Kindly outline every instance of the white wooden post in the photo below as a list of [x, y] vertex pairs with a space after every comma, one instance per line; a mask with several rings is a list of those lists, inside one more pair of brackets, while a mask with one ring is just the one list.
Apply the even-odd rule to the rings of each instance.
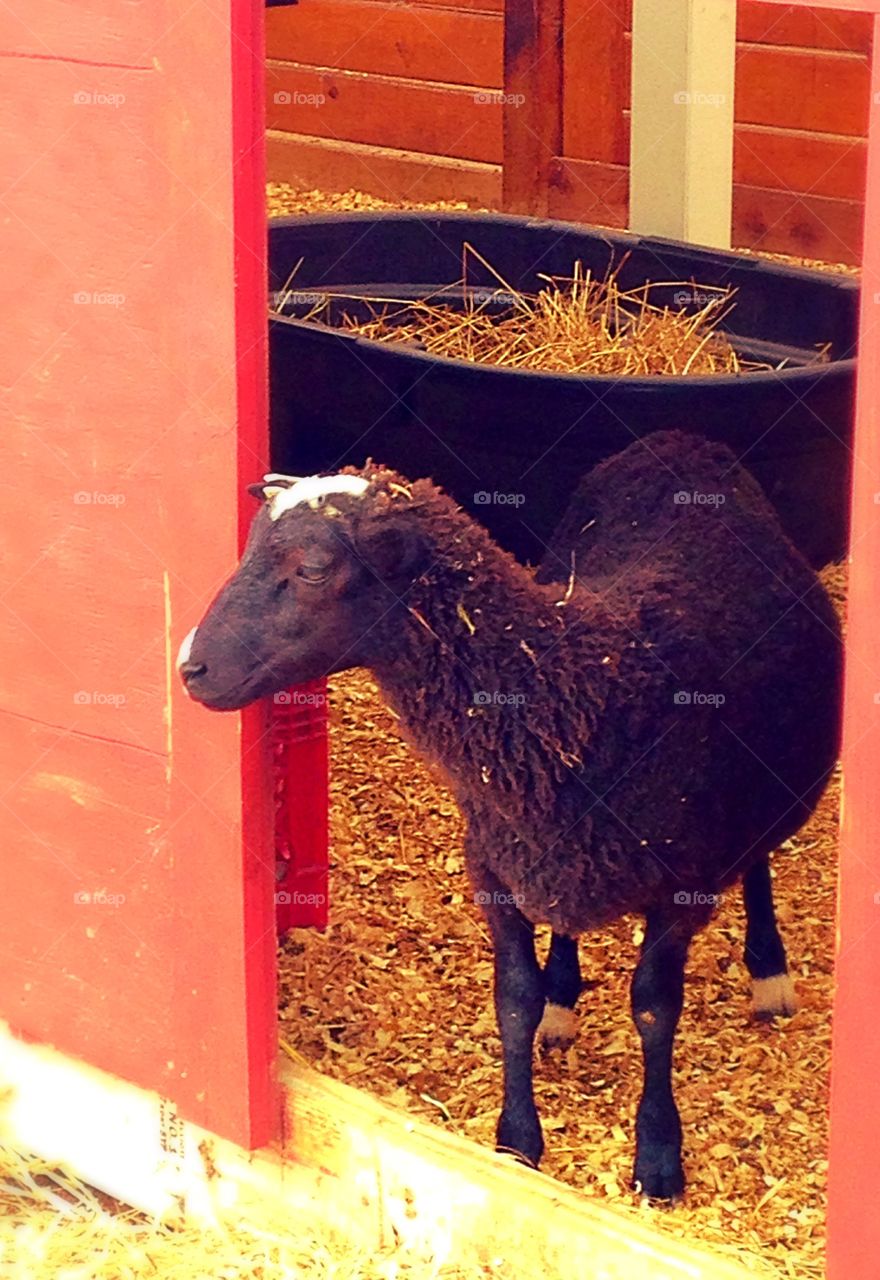
[[633, 15], [630, 227], [633, 231], [725, 248], [730, 247], [732, 208], [734, 93], [736, 37], [736, 0], [634, 0]]

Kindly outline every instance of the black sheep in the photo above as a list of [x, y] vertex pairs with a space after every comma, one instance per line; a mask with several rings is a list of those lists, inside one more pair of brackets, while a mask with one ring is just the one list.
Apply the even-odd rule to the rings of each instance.
[[[759, 1013], [791, 1013], [793, 996], [772, 906], [767, 856], [809, 817], [835, 763], [838, 739], [840, 640], [836, 616], [819, 582], [786, 537], [760, 488], [726, 448], [681, 433], [661, 433], [604, 462], [584, 479], [536, 578], [494, 544], [486, 532], [426, 479], [412, 483], [379, 467], [322, 479], [268, 478], [242, 563], [181, 650], [180, 671], [190, 695], [214, 709], [233, 709], [294, 683], [357, 666], [370, 667], [417, 747], [444, 770], [467, 822], [466, 865], [494, 939], [496, 1008], [504, 1053], [504, 1097], [497, 1142], [536, 1165], [544, 1147], [532, 1089], [533, 1043], [547, 1003], [558, 1007], [547, 1037], [569, 1035], [558, 1019], [578, 993], [576, 936], [633, 911], [646, 916], [645, 940], [632, 983], [632, 1010], [643, 1045], [645, 1078], [636, 1127], [635, 1185], [651, 1197], [673, 1198], [683, 1190], [680, 1123], [671, 1088], [671, 1062], [688, 946], [726, 886], [744, 879], [749, 964]], [[551, 924], [554, 944], [544, 973], [536, 961], [533, 934], [537, 923]]]

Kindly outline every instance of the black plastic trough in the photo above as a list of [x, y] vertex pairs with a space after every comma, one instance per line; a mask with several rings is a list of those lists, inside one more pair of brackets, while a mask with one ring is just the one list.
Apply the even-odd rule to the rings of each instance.
[[[286, 218], [269, 224], [270, 289], [280, 291], [299, 262], [285, 316], [273, 316], [270, 327], [272, 463], [281, 472], [308, 473], [375, 458], [412, 477], [430, 475], [487, 525], [499, 541], [523, 559], [538, 560], [580, 475], [604, 457], [661, 428], [680, 428], [728, 442], [762, 482], [794, 540], [816, 565], [837, 557], [846, 547], [859, 286], [847, 277], [793, 268], [755, 258], [561, 223], [496, 215], [399, 213]], [[699, 307], [706, 301], [688, 286], [736, 289], [736, 306], [725, 326], [739, 352], [788, 365], [780, 371], [709, 377], [621, 378], [513, 371], [432, 357], [414, 348], [378, 343], [299, 319], [311, 309], [316, 295], [339, 293], [412, 300], [461, 280], [463, 245], [470, 243], [515, 289], [531, 293], [541, 287], [540, 275], [569, 276], [577, 259], [599, 276], [620, 263], [620, 283], [671, 282], [652, 292], [652, 300]], [[497, 281], [469, 257], [468, 280], [474, 286], [497, 291]], [[816, 351], [827, 343], [830, 358], [817, 364]]]

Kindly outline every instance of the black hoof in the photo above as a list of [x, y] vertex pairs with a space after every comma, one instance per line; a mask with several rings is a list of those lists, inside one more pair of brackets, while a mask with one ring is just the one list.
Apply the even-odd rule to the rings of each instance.
[[684, 1173], [678, 1148], [672, 1144], [654, 1144], [638, 1151], [636, 1158], [632, 1186], [636, 1192], [650, 1199], [674, 1202], [680, 1200], [684, 1193], [685, 1183]]
[[534, 1169], [538, 1168], [543, 1152], [543, 1140], [539, 1123], [536, 1117], [533, 1122], [521, 1123], [510, 1122], [502, 1115], [499, 1121], [496, 1136], [496, 1150], [512, 1155], [522, 1163]]
[[500, 1154], [512, 1157], [517, 1163], [533, 1170], [538, 1170], [539, 1166], [537, 1162], [534, 1162], [522, 1153], [512, 1148], [496, 1144], [496, 1152]]

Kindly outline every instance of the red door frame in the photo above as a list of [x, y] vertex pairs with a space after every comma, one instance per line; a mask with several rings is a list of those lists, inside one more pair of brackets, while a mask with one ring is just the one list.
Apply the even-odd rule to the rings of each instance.
[[[278, 1138], [281, 1118], [277, 1071], [276, 937], [273, 894], [275, 873], [270, 710], [261, 702], [236, 717], [215, 717], [186, 698], [177, 681], [172, 679], [171, 702], [173, 733], [170, 809], [176, 880], [182, 896], [205, 904], [201, 934], [213, 931], [213, 956], [198, 953], [190, 939], [180, 939], [174, 982], [180, 997], [172, 1015], [172, 1040], [198, 1061], [207, 1031], [213, 1039], [209, 1088], [189, 1070], [171, 1094], [182, 1114], [252, 1149]], [[205, 507], [190, 497], [187, 483], [172, 471], [168, 480], [174, 503], [174, 534], [167, 556], [173, 572], [204, 593], [205, 572], [188, 551], [192, 538], [218, 540], [225, 551], [210, 561], [216, 589], [242, 549], [254, 509], [245, 485], [261, 478], [268, 466], [268, 372], [264, 106], [264, 0], [229, 0], [228, 172], [217, 177], [231, 186], [230, 250], [234, 297], [231, 302], [234, 334], [234, 452], [223, 438], [209, 451], [200, 440], [201, 468], [214, 496], [215, 514], [206, 524]], [[207, 980], [212, 986], [213, 1011], [199, 1038], [192, 1026]], [[180, 634], [199, 618], [207, 602], [204, 598], [177, 628]], [[192, 78], [200, 107], [207, 87], [195, 84], [203, 67]], [[193, 53], [184, 40], [178, 52], [181, 59]], [[223, 975], [208, 977], [222, 956]], [[172, 577], [171, 610], [175, 616], [175, 585]], [[174, 30], [188, 25], [189, 9]], [[236, 512], [229, 527], [223, 512]], [[225, 1049], [215, 1045], [225, 1035]]]
[[843, 754], [843, 797], [831, 1085], [828, 1271], [832, 1280], [873, 1274], [880, 1258], [880, 1218], [872, 1189], [880, 1149], [880, 1020], [876, 1003], [880, 989], [880, 666], [878, 611], [880, 584], [880, 248], [880, 3], [860, 6], [874, 14], [872, 92], [863, 266], [857, 418], [854, 454], [854, 481]]
[[866, 196], [856, 433], [854, 447], [851, 551], [843, 748], [843, 793], [833, 1027], [827, 1269], [830, 1280], [850, 1280], [875, 1275], [880, 1257], [880, 1218], [876, 1204], [876, 1182], [880, 1144], [880, 1013], [874, 1003], [880, 990], [880, 627], [878, 621], [880, 570], [880, 0], [826, 0], [820, 7], [803, 0], [789, 0], [789, 5], [867, 13], [874, 17], [869, 155]]
[[[262, 478], [268, 462], [268, 345], [266, 307], [268, 292], [266, 233], [265, 54], [265, 0], [232, 0], [232, 112], [236, 373], [239, 492], [239, 538], [242, 549], [254, 511], [245, 484]], [[254, 708], [243, 716], [241, 747], [242, 840], [245, 871], [245, 994], [252, 1147], [278, 1136], [279, 1116], [275, 1066], [278, 1052], [274, 901], [267, 880], [275, 885], [274, 807], [272, 803], [268, 711]], [[247, 802], [250, 795], [256, 799], [252, 809]]]

